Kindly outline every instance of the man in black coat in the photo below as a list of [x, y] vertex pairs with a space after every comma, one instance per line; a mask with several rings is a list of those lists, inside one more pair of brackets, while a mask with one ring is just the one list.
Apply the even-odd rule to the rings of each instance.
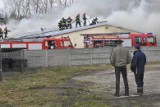
[[137, 84], [137, 93], [140, 95], [144, 94], [143, 93], [143, 87], [144, 81], [143, 83], [145, 69], [146, 59], [146, 55], [141, 51], [139, 43], [138, 45], [137, 43], [135, 47], [136, 51], [134, 53], [131, 63], [131, 70], [134, 72], [136, 84]]

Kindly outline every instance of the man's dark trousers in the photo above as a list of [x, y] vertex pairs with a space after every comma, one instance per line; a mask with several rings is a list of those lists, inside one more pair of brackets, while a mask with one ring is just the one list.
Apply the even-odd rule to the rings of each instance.
[[116, 90], [115, 95], [119, 95], [120, 87], [120, 74], [122, 73], [123, 80], [125, 88], [125, 95], [129, 95], [129, 89], [127, 75], [127, 70], [126, 66], [121, 66], [123, 67], [115, 67], [115, 71], [116, 83]]
[[136, 74], [134, 71], [135, 77], [135, 78], [137, 86], [137, 93], [142, 93], [143, 95], [143, 87], [144, 81], [143, 83], [144, 75], [145, 74]]

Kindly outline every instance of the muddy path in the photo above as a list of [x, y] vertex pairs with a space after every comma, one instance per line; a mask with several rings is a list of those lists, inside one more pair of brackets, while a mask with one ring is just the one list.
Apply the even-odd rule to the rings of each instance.
[[[129, 69], [129, 66], [128, 69], [128, 78], [130, 93], [130, 97], [122, 97], [118, 98], [113, 96], [113, 95], [115, 91], [115, 79], [114, 70], [113, 68], [104, 70], [105, 71], [91, 72], [86, 74], [86, 75], [74, 77], [73, 80], [78, 81], [83, 83], [83, 86], [85, 86], [89, 87], [89, 91], [100, 96], [101, 96], [102, 100], [108, 100], [109, 103], [111, 107], [160, 107], [160, 64], [154, 64], [156, 65], [151, 64], [153, 65], [148, 65], [146, 66], [146, 70], [144, 78], [144, 95], [142, 96], [137, 96], [136, 93], [136, 86], [135, 82], [134, 75]], [[124, 93], [124, 87], [122, 78], [121, 76], [121, 80], [120, 85], [121, 83], [120, 91], [120, 95], [123, 95]], [[88, 83], [86, 85], [85, 84], [85, 83]], [[91, 84], [87, 85], [89, 83]]]

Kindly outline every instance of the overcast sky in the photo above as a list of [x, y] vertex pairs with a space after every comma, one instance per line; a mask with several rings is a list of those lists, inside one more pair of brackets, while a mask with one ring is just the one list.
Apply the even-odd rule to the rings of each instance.
[[0, 8], [3, 8], [3, 0], [0, 0]]

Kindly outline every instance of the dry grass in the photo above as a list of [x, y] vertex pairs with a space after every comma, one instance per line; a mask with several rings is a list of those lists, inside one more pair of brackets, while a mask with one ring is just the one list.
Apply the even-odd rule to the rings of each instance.
[[[46, 69], [41, 69], [33, 70], [22, 72], [8, 72], [3, 74], [3, 82], [0, 83], [0, 106], [5, 107], [61, 107], [65, 106], [72, 107], [98, 107], [98, 105], [103, 105], [100, 107], [107, 107], [106, 103], [100, 102], [100, 101], [99, 97], [87, 92], [87, 88], [83, 87], [80, 87], [76, 89], [73, 88], [59, 89], [56, 88], [58, 84], [64, 84], [73, 77], [78, 75], [82, 75], [86, 73], [86, 71], [97, 71], [107, 69], [107, 67], [112, 67], [109, 65], [102, 65], [98, 66], [85, 66], [65, 67], [58, 67]], [[85, 100], [87, 99], [92, 99], [90, 100]]]

